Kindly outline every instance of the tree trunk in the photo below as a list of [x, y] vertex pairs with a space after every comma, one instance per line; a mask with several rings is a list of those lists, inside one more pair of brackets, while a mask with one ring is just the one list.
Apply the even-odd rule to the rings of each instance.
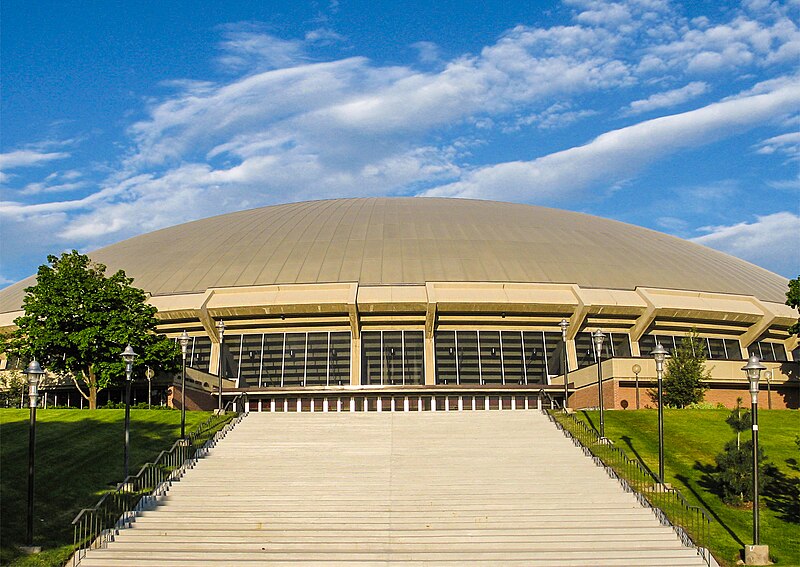
[[89, 409], [93, 410], [97, 409], [97, 395], [98, 391], [97, 378], [93, 366], [89, 366], [89, 378], [88, 382], [89, 396]]

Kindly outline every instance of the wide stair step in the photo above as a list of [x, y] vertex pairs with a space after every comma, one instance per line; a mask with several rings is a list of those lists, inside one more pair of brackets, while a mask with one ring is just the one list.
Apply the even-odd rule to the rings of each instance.
[[493, 412], [269, 413], [248, 415], [228, 436], [178, 482], [153, 510], [145, 511], [106, 548], [89, 551], [82, 566], [141, 566], [344, 565], [370, 566], [391, 563], [445, 566], [462, 564], [548, 566], [704, 566], [695, 550], [682, 546], [672, 529], [661, 525], [650, 510], [644, 508], [551, 425], [545, 416], [533, 410]]

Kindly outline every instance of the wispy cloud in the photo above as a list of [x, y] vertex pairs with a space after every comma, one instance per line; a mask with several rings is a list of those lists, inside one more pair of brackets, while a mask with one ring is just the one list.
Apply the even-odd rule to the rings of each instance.
[[425, 191], [426, 196], [448, 196], [491, 199], [499, 197], [549, 202], [568, 199], [576, 192], [588, 188], [601, 180], [608, 185], [623, 180], [654, 160], [678, 151], [732, 135], [768, 121], [773, 121], [795, 110], [800, 102], [800, 84], [779, 87], [772, 92], [735, 98], [684, 113], [654, 119], [603, 134], [585, 145], [558, 152], [530, 161], [519, 161], [494, 165], [476, 170], [455, 183]]
[[659, 109], [672, 107], [683, 103], [707, 92], [709, 87], [707, 83], [700, 81], [696, 81], [690, 83], [683, 87], [659, 93], [654, 94], [646, 99], [636, 100], [629, 105], [628, 114], [633, 115], [644, 113]]
[[0, 154], [0, 169], [9, 170], [17, 168], [39, 166], [54, 160], [67, 158], [71, 154], [64, 152], [44, 152], [32, 150], [16, 150], [11, 152]]
[[708, 233], [691, 239], [695, 242], [720, 250], [761, 265], [768, 264], [775, 266], [783, 273], [800, 274], [800, 260], [796, 252], [800, 249], [800, 217], [795, 213], [786, 211], [763, 216], [758, 216], [754, 222], [742, 222], [731, 225], [701, 227], [698, 231]]

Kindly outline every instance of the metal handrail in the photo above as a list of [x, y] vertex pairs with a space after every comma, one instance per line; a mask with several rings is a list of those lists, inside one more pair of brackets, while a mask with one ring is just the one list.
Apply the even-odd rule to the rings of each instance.
[[72, 522], [74, 531], [72, 565], [78, 565], [89, 549], [106, 547], [123, 527], [129, 527], [141, 511], [151, 508], [166, 494], [173, 481], [177, 480], [224, 437], [244, 416], [244, 412], [211, 416], [184, 439], [178, 439], [169, 450], [161, 452], [154, 462], [143, 465], [137, 474], [129, 476], [112, 491], [102, 496], [94, 507], [81, 510]]
[[549, 410], [553, 410], [559, 407], [558, 401], [554, 399], [548, 391], [544, 389], [539, 389], [538, 393], [540, 397], [546, 397], [549, 401], [550, 406]]
[[601, 438], [598, 432], [588, 424], [569, 413], [543, 410], [550, 420], [578, 447], [599, 466], [603, 467], [612, 479], [616, 479], [626, 492], [633, 493], [643, 506], [650, 508], [661, 524], [671, 526], [686, 547], [694, 547], [707, 565], [711, 566], [713, 559], [708, 546], [711, 518], [704, 508], [691, 505], [677, 489], [660, 483], [655, 475], [638, 460], [629, 458], [623, 449], [616, 446]]

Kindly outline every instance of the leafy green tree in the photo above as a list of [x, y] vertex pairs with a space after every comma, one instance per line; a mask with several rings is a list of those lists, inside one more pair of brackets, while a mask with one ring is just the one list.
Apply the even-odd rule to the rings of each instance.
[[667, 361], [664, 379], [664, 403], [668, 406], [682, 408], [688, 405], [701, 402], [704, 397], [705, 387], [702, 381], [710, 378], [710, 373], [705, 366], [706, 359], [704, 345], [695, 330], [682, 339], [680, 344], [675, 350]]
[[751, 429], [752, 422], [751, 420], [750, 411], [741, 407], [742, 399], [740, 396], [737, 400], [737, 404], [726, 420], [726, 422], [736, 433], [736, 445], [738, 450], [741, 446], [740, 439], [741, 433]]
[[48, 255], [48, 264], [39, 267], [36, 284], [27, 288], [23, 304], [24, 314], [13, 321], [18, 326], [11, 334], [0, 338], [0, 350], [29, 360], [35, 356], [46, 370], [69, 375], [92, 410], [97, 407], [97, 393], [115, 380], [124, 377], [124, 364], [119, 356], [127, 343], [139, 354], [136, 365], [147, 365], [167, 371], [174, 371], [178, 365], [179, 347], [162, 335], [156, 334], [156, 308], [147, 303], [144, 291], [131, 285], [133, 280], [120, 270], [109, 276], [104, 275], [107, 267], [74, 250], [60, 256]]
[[[800, 312], [800, 275], [798, 277], [789, 281], [788, 290], [786, 293], [787, 300], [786, 301], [786, 305], [795, 308]], [[800, 337], [800, 317], [797, 322], [791, 326], [788, 330], [790, 334], [794, 334]]]

